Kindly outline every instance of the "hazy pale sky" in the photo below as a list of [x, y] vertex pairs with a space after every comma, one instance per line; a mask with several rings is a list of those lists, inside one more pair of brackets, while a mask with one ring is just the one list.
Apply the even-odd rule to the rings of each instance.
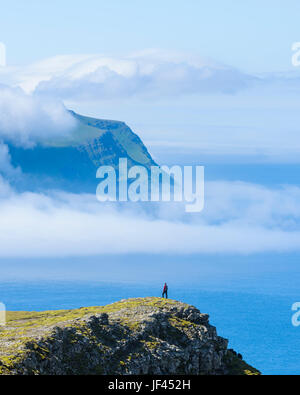
[[105, 53], [118, 54], [150, 48], [157, 48], [196, 52], [250, 72], [287, 70], [291, 69], [291, 47], [293, 42], [300, 41], [300, 30], [299, 26], [300, 4], [299, 0], [256, 0], [248, 1], [226, 0], [212, 0], [208, 1], [196, 0], [88, 0], [82, 2], [71, 0], [53, 0], [49, 1], [31, 0], [12, 0], [8, 2], [1, 1], [0, 26], [0, 40], [7, 45], [8, 64], [23, 64], [60, 54], [95, 53]]

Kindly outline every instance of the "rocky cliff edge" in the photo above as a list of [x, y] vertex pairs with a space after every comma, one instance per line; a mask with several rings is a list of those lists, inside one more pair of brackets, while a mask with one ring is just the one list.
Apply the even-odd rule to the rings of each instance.
[[200, 313], [197, 308], [177, 301], [158, 298], [136, 298], [122, 301], [101, 307], [92, 307], [73, 310], [40, 312], [8, 312], [7, 317], [7, 326], [0, 328], [0, 374], [21, 375], [67, 375], [90, 374], [97, 375], [116, 374], [120, 375], [137, 374], [180, 374], [203, 375], [255, 375], [260, 373], [244, 361], [241, 355], [232, 350], [228, 350], [228, 341], [217, 335], [216, 328], [209, 324], [209, 315]]

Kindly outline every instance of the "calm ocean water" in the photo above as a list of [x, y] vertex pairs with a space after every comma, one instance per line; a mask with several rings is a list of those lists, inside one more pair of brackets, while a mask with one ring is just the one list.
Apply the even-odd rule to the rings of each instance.
[[[195, 305], [202, 312], [210, 314], [210, 322], [218, 328], [218, 334], [230, 340], [230, 347], [235, 349], [243, 355], [246, 361], [260, 370], [265, 374], [300, 374], [300, 344], [299, 340], [300, 328], [293, 327], [291, 323], [292, 312], [291, 305], [298, 300], [290, 296], [275, 296], [250, 293], [230, 292], [212, 292], [191, 287], [182, 288], [170, 287], [170, 298]], [[133, 284], [100, 283], [72, 281], [68, 282], [60, 281], [52, 281], [30, 282], [24, 281], [20, 282], [0, 282], [0, 301], [6, 304], [8, 310], [22, 310], [37, 311], [53, 309], [67, 309], [85, 306], [104, 305], [125, 298], [151, 296], [160, 296], [160, 287], [153, 285], [142, 286]]]

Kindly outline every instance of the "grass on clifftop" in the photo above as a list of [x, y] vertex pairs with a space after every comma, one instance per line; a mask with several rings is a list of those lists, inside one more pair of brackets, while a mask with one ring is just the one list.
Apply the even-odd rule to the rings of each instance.
[[138, 308], [136, 307], [146, 306], [159, 308], [163, 308], [167, 306], [175, 305], [179, 303], [183, 305], [183, 303], [168, 299], [164, 299], [156, 297], [149, 297], [147, 298], [138, 298], [125, 300], [104, 306], [88, 307], [83, 307], [78, 309], [62, 310], [55, 310], [40, 312], [23, 312], [15, 311], [7, 312], [7, 326], [26, 327], [51, 326], [58, 323], [76, 319], [77, 318], [81, 318], [86, 315], [104, 313], [111, 313], [125, 309]]
[[[175, 305], [179, 303], [175, 301], [152, 297], [154, 298], [143, 298], [129, 299], [104, 306], [92, 307], [85, 307], [77, 309], [67, 310], [56, 310], [40, 312], [7, 312], [7, 323], [5, 327], [0, 328], [0, 359], [4, 356], [8, 356], [22, 350], [22, 346], [27, 342], [32, 339], [46, 334], [52, 330], [54, 326], [66, 326], [72, 321], [91, 315], [105, 313], [111, 313], [150, 306], [160, 309], [169, 305]], [[134, 325], [134, 317], [129, 319], [129, 315], [124, 314], [123, 323], [129, 325]]]

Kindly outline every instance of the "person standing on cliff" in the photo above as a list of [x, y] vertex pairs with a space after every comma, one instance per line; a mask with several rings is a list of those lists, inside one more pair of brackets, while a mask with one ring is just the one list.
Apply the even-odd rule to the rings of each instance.
[[164, 285], [162, 296], [164, 298], [165, 295], [166, 299], [168, 299], [168, 287], [166, 282]]

